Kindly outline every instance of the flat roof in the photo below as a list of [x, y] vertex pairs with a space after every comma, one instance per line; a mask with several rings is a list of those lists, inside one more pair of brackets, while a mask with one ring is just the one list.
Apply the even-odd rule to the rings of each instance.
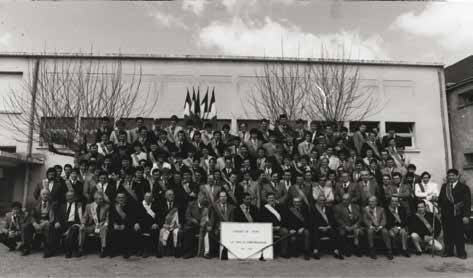
[[0, 52], [0, 58], [47, 58], [52, 59], [57, 58], [80, 59], [80, 58], [95, 59], [115, 59], [117, 58], [131, 60], [180, 60], [184, 61], [188, 60], [195, 61], [220, 61], [243, 62], [281, 62], [312, 63], [323, 63], [346, 64], [373, 65], [398, 66], [421, 67], [444, 67], [444, 63], [429, 62], [431, 63], [421, 62], [391, 61], [383, 60], [367, 60], [345, 59], [333, 59], [311, 58], [290, 58], [254, 56], [240, 56], [218, 55], [181, 55], [159, 54], [137, 54], [115, 53], [100, 54], [94, 53], [38, 53], [16, 52]]

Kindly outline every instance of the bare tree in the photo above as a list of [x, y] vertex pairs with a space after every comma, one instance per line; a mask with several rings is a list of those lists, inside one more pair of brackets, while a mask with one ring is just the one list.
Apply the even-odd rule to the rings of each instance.
[[[118, 59], [105, 62], [97, 59], [61, 58], [41, 59], [38, 65], [36, 80], [33, 75], [34, 70], [30, 70], [30, 74], [24, 81], [20, 91], [12, 91], [4, 100], [6, 107], [10, 110], [20, 112], [3, 120], [0, 124], [5, 128], [11, 129], [20, 137], [28, 138], [28, 127], [32, 126], [35, 135], [34, 140], [48, 146], [50, 151], [60, 154], [73, 156], [77, 152], [87, 143], [87, 138], [93, 130], [97, 129], [100, 118], [107, 117], [113, 120], [139, 115], [144, 116], [150, 113], [157, 103], [158, 93], [150, 88], [143, 88], [141, 66], [132, 65], [131, 73], [124, 73], [122, 62]], [[56, 148], [59, 145], [67, 151], [60, 151]]]
[[351, 62], [345, 55], [343, 50], [336, 60], [326, 58], [328, 55], [322, 46], [321, 55], [321, 59], [316, 63], [307, 64], [302, 81], [307, 103], [305, 111], [310, 119], [316, 119], [338, 127], [346, 121], [361, 121], [381, 111], [384, 106], [375, 93], [374, 88], [367, 86], [361, 86], [360, 79], [359, 65]]
[[269, 59], [264, 62], [263, 69], [257, 73], [255, 88], [250, 95], [250, 103], [258, 117], [268, 118], [275, 121], [281, 113], [287, 114], [289, 121], [301, 118], [320, 121], [339, 127], [346, 121], [360, 121], [381, 111], [383, 105], [377, 97], [373, 88], [360, 85], [359, 65], [353, 62], [342, 52], [336, 54], [337, 59], [327, 59], [328, 54], [322, 45], [321, 58], [316, 60], [305, 60], [301, 61], [286, 59], [283, 55], [279, 60]]
[[264, 62], [262, 70], [256, 72], [256, 80], [254, 88], [251, 92], [249, 101], [251, 106], [259, 118], [266, 118], [274, 122], [278, 119], [280, 114], [286, 114], [289, 120], [294, 120], [304, 116], [305, 92], [302, 87], [303, 83], [301, 78], [304, 71], [304, 66], [299, 63], [289, 63], [282, 58], [278, 61], [268, 59]]

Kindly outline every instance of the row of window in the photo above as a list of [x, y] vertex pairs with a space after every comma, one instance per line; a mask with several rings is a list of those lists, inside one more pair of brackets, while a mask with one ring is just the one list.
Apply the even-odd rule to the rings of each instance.
[[[408, 148], [413, 148], [416, 146], [415, 141], [415, 123], [411, 122], [385, 122], [385, 131], [394, 130], [401, 139], [402, 145]], [[43, 128], [65, 129], [74, 124], [74, 118], [45, 118], [42, 119], [42, 123]], [[365, 124], [370, 131], [375, 128], [379, 131], [382, 123], [378, 121], [363, 121], [361, 122], [348, 122], [347, 126], [350, 132], [351, 133], [355, 132], [361, 124]], [[96, 130], [100, 125], [100, 118], [81, 118], [81, 126], [86, 130]], [[260, 123], [260, 120], [245, 120], [241, 119], [237, 121], [237, 125], [243, 123], [247, 123], [249, 129], [258, 127]], [[217, 126], [213, 128], [221, 129], [224, 124], [231, 125], [231, 119], [219, 119], [211, 123]], [[128, 129], [135, 127], [135, 118], [124, 118], [125, 126]], [[144, 118], [144, 122], [145, 126], [151, 127], [153, 123], [153, 118]], [[161, 118], [160, 122], [164, 127], [170, 124], [170, 118]], [[317, 122], [318, 126], [323, 126], [325, 122]], [[92, 140], [94, 139], [94, 135], [90, 134], [88, 139]], [[294, 126], [295, 123], [289, 123]]]

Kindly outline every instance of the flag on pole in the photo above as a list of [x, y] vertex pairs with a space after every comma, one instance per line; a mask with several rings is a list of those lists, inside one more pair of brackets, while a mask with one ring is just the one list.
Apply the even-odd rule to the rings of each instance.
[[208, 112], [208, 92], [209, 88], [207, 88], [207, 91], [204, 98], [203, 99], [200, 105], [201, 118], [206, 119]]
[[214, 89], [213, 87], [212, 94], [209, 105], [208, 114], [208, 118], [211, 119], [216, 118], [217, 116], [216, 106], [215, 99], [214, 91], [215, 87]]
[[190, 114], [194, 114], [195, 108], [195, 103], [196, 97], [195, 93], [195, 89], [193, 86], [193, 93], [191, 103], [190, 110]]
[[198, 87], [198, 90], [197, 95], [195, 101], [194, 114], [198, 117], [202, 116], [201, 115], [200, 106], [200, 87]]
[[184, 106], [183, 117], [190, 116], [192, 102], [190, 96], [189, 91], [187, 88], [187, 93]]

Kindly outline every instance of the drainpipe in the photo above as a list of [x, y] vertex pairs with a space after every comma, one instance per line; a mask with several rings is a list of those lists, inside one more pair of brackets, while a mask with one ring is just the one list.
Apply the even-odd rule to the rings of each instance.
[[29, 125], [28, 141], [27, 144], [26, 168], [24, 184], [23, 193], [23, 207], [26, 208], [26, 204], [28, 197], [28, 190], [31, 178], [31, 166], [33, 143], [33, 139], [34, 125], [36, 105], [36, 100], [38, 81], [39, 64], [40, 60], [36, 59], [34, 63], [33, 75], [33, 79], [31, 95], [31, 105]]

